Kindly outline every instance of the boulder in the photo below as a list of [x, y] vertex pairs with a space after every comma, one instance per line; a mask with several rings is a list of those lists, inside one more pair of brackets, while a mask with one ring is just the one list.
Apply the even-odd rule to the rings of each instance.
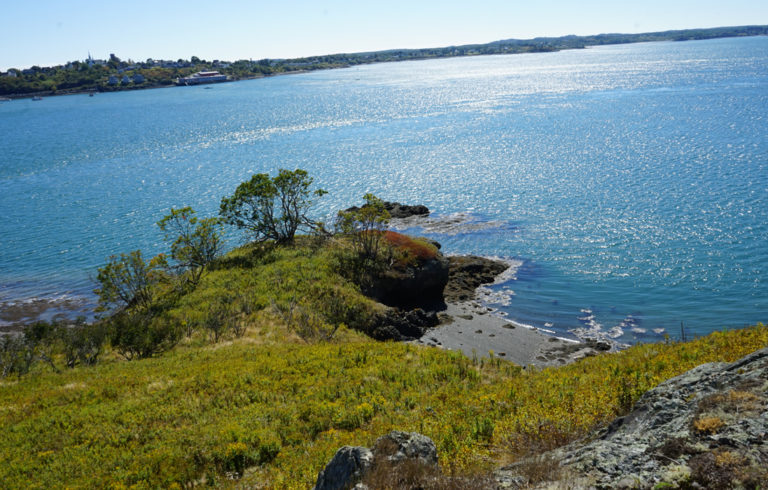
[[364, 447], [343, 446], [339, 449], [331, 460], [319, 474], [314, 490], [343, 490], [351, 487], [360, 480], [372, 465], [374, 456], [370, 450]]
[[416, 308], [411, 310], [404, 310], [396, 308], [388, 308], [377, 320], [372, 332], [372, 337], [378, 340], [411, 340], [419, 338], [426, 332], [426, 330], [439, 324], [439, 320], [437, 316], [434, 312], [426, 312], [420, 308]]
[[388, 434], [377, 439], [372, 449], [375, 459], [380, 458], [385, 458], [391, 463], [397, 463], [408, 460], [413, 460], [425, 466], [437, 466], [438, 460], [436, 447], [433, 441], [428, 437], [418, 433], [411, 433], [399, 431], [393, 431]]
[[345, 446], [338, 450], [326, 467], [319, 474], [314, 490], [338, 490], [350, 488], [362, 489], [369, 488], [360, 482], [370, 472], [375, 472], [378, 465], [385, 465], [379, 471], [387, 471], [393, 466], [397, 466], [406, 462], [423, 467], [428, 470], [437, 470], [437, 464], [438, 460], [436, 446], [431, 439], [421, 434], [393, 431], [388, 434], [377, 439], [372, 448], [356, 447]]

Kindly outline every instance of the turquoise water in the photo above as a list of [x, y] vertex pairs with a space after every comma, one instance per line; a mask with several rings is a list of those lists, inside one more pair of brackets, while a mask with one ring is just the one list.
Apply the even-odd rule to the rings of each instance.
[[318, 207], [317, 216], [328, 216], [370, 191], [387, 200], [427, 204], [438, 218], [415, 229], [440, 241], [448, 253], [476, 253], [513, 259], [516, 267], [505, 283], [493, 286], [495, 306], [510, 319], [566, 335], [592, 330], [628, 342], [678, 335], [681, 321], [691, 335], [768, 320], [768, 242], [768, 37], [624, 45], [552, 53], [445, 59], [374, 65], [202, 87], [185, 87], [87, 96], [83, 95], [0, 102], [0, 308], [33, 298], [77, 299], [85, 310], [93, 305], [92, 276], [108, 255], [140, 248], [150, 255], [164, 248], [154, 223], [173, 206], [191, 205], [202, 215], [217, 213], [219, 200], [254, 172], [275, 172], [280, 168], [305, 168], [328, 193]]

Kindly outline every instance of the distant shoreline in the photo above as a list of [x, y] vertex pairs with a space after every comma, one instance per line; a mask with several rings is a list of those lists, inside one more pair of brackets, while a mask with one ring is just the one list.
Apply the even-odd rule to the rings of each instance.
[[[96, 95], [146, 90], [157, 89], [164, 89], [186, 87], [185, 85], [167, 84], [155, 84], [138, 87], [130, 87], [104, 91], [89, 89], [73, 89], [57, 90], [56, 92], [46, 91], [35, 92], [24, 94], [8, 94], [1, 96], [12, 100], [30, 99], [36, 97], [52, 97], [78, 95]], [[318, 71], [316, 70], [302, 70], [298, 71], [284, 72], [265, 75], [258, 75], [230, 80], [209, 84], [191, 85], [188, 87], [211, 86], [242, 81], [254, 80], [285, 75], [290, 75], [306, 73], [310, 71]]]
[[[397, 49], [347, 54], [338, 54], [281, 60], [264, 59], [257, 62], [242, 60], [228, 64], [220, 70], [232, 79], [222, 83], [258, 79], [262, 78], [371, 64], [444, 58], [451, 58], [505, 54], [541, 53], [554, 52], [598, 46], [655, 42], [682, 41], [764, 36], [768, 35], [768, 25], [741, 26], [678, 30], [632, 34], [602, 34], [587, 36], [564, 36], [552, 38], [543, 37], [525, 40], [510, 39], [481, 44], [415, 49]], [[177, 76], [173, 75], [159, 83], [106, 87], [102, 79], [89, 79], [89, 88], [72, 88], [19, 93], [6, 93], [3, 89], [3, 76], [0, 80], [0, 96], [12, 99], [18, 99], [64, 95], [91, 94], [174, 87]], [[210, 63], [203, 61], [196, 65], [186, 63], [187, 70], [218, 69]], [[125, 70], [140, 73], [147, 68], [130, 67], [123, 61]], [[59, 67], [40, 69], [46, 73], [66, 69]]]

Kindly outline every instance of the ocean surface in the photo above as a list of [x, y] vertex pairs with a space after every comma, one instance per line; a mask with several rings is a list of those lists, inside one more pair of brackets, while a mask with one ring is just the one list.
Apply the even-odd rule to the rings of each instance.
[[[486, 301], [511, 320], [566, 336], [601, 335], [628, 343], [679, 337], [681, 322], [689, 336], [768, 320], [768, 36], [701, 41], [630, 44], [551, 53], [442, 59], [373, 65], [217, 85], [0, 102], [0, 322], [8, 322], [9, 312], [25, 304], [51, 304], [86, 312], [95, 304], [93, 276], [109, 255], [141, 248], [148, 255], [165, 250], [156, 222], [173, 207], [191, 205], [203, 216], [216, 214], [220, 200], [253, 173], [305, 168], [328, 193], [315, 209], [318, 217], [331, 217], [337, 209], [360, 203], [367, 191], [387, 200], [425, 204], [434, 211], [430, 220], [397, 226], [441, 241], [445, 252], [482, 254], [508, 259], [515, 265], [502, 281], [487, 290]], [[57, 311], [40, 307], [41, 317]], [[232, 235], [231, 247], [242, 240]]]

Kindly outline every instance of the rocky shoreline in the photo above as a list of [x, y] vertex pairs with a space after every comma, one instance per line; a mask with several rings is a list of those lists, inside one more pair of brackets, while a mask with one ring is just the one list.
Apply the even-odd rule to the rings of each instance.
[[503, 261], [475, 256], [449, 256], [450, 265], [449, 280], [445, 290], [446, 308], [440, 315], [441, 323], [437, 328], [431, 330], [417, 342], [421, 344], [462, 351], [466, 355], [472, 357], [499, 357], [523, 366], [559, 366], [612, 349], [610, 345], [598, 342], [584, 343], [557, 338], [532, 328], [521, 326], [494, 314], [492, 309], [482, 304], [477, 298], [477, 290], [481, 285], [493, 283], [510, 265]]
[[378, 340], [408, 341], [417, 344], [459, 351], [470, 357], [499, 357], [523, 366], [559, 366], [612, 349], [611, 345], [604, 342], [592, 341], [586, 343], [557, 338], [533, 328], [518, 325], [495, 314], [493, 309], [482, 304], [476, 293], [481, 286], [494, 283], [511, 265], [501, 260], [471, 255], [449, 256], [438, 254], [435, 258], [380, 280], [372, 290], [370, 295], [388, 307], [372, 328], [372, 336]]

